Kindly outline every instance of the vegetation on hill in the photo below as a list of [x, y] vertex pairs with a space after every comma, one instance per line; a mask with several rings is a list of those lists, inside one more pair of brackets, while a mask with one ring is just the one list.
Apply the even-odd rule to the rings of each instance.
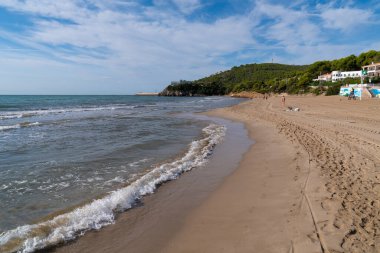
[[[289, 65], [273, 63], [253, 64], [242, 65], [195, 81], [188, 81], [182, 80], [178, 82], [174, 82], [163, 90], [159, 95], [172, 96], [179, 96], [224, 95], [232, 92], [251, 91], [262, 93], [272, 92], [277, 93], [285, 92], [293, 94], [311, 92], [313, 86], [318, 86], [320, 82], [312, 82], [321, 74], [329, 73], [334, 70], [347, 71], [360, 70], [362, 66], [370, 64], [372, 62], [380, 62], [380, 51], [372, 50], [361, 54], [359, 56], [351, 55], [347, 57], [330, 61], [318, 61], [310, 65]], [[327, 82], [322, 85], [331, 87], [329, 94], [336, 92], [338, 86], [342, 85], [342, 83], [358, 83], [361, 79], [345, 79], [338, 83]]]

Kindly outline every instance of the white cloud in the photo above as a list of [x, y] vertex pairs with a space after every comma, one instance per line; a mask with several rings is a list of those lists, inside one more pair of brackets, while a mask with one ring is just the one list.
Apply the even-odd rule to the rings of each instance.
[[[111, 4], [100, 4], [95, 0], [91, 0], [92, 8], [82, 5], [84, 1], [76, 0], [54, 2], [48, 1], [26, 0], [24, 5], [19, 1], [11, 1], [3, 0], [0, 4], [13, 11], [22, 12], [33, 16], [34, 26], [25, 33], [12, 33], [0, 29], [0, 37], [6, 37], [25, 47], [38, 50], [42, 59], [47, 55], [68, 65], [77, 64], [79, 69], [87, 65], [100, 66], [121, 79], [127, 80], [132, 85], [158, 83], [164, 86], [172, 80], [199, 78], [203, 76], [225, 68], [223, 55], [239, 51], [255, 43], [251, 35], [252, 24], [248, 17], [234, 16], [219, 19], [212, 23], [190, 22], [174, 12], [168, 11], [153, 7], [146, 7], [129, 4], [125, 5], [122, 11], [114, 8], [115, 2]], [[68, 20], [73, 22], [62, 22], [55, 18]], [[40, 18], [40, 16], [54, 18], [52, 19]]]
[[[102, 82], [107, 84], [112, 81], [98, 76], [114, 76], [113, 83], [121, 82], [133, 91], [142, 85], [150, 87], [154, 84], [164, 86], [172, 80], [181, 79], [195, 79], [214, 72], [245, 62], [256, 62], [269, 59], [275, 54], [275, 61], [297, 64], [309, 63], [315, 60], [335, 58], [353, 53], [359, 53], [363, 45], [335, 45], [328, 34], [331, 28], [345, 31], [358, 25], [367, 24], [371, 19], [372, 12], [355, 8], [350, 6], [336, 8], [334, 4], [311, 7], [298, 1], [296, 5], [273, 4], [264, 0], [258, 0], [243, 14], [232, 14], [217, 18], [212, 21], [188, 20], [185, 16], [203, 8], [201, 0], [154, 0], [152, 6], [143, 6], [136, 1], [120, 0], [107, 1], [101, 0], [68, 0], [62, 1], [40, 0], [0, 0], [0, 6], [12, 11], [25, 14], [34, 23], [24, 32], [13, 32], [0, 26], [0, 36], [33, 52], [26, 55], [45, 71], [52, 61], [60, 62], [60, 66], [55, 66], [52, 72], [58, 74], [58, 69], [64, 66], [70, 69], [75, 67], [87, 74], [77, 82]], [[26, 69], [30, 66], [22, 59], [22, 53], [6, 52], [0, 62], [0, 68], [7, 68], [6, 61], [14, 63], [12, 72], [18, 63]], [[36, 73], [35, 68], [29, 67]]]
[[[315, 19], [320, 16], [324, 21], [326, 26], [343, 29], [368, 21], [371, 13], [367, 11], [346, 8], [336, 9], [332, 6], [318, 6], [319, 13], [311, 12], [304, 8], [299, 9], [278, 4], [271, 4], [263, 0], [257, 1], [249, 16], [233, 16], [218, 19], [212, 23], [190, 22], [174, 12], [160, 8], [140, 6], [134, 1], [69, 0], [65, 1], [33, 0], [19, 1], [1, 0], [0, 4], [12, 10], [23, 12], [36, 16], [35, 25], [27, 34], [17, 36], [19, 42], [46, 52], [58, 58], [82, 64], [91, 64], [113, 66], [125, 66], [129, 68], [141, 68], [148, 69], [159, 66], [166, 68], [180, 67], [184, 69], [196, 66], [221, 65], [225, 61], [221, 60], [225, 54], [237, 53], [248, 48], [256, 48], [260, 50], [283, 50], [289, 54], [302, 56], [302, 52], [309, 52], [309, 48], [316, 47], [329, 46], [321, 26]], [[172, 0], [183, 13], [191, 13], [202, 5], [201, 0]], [[73, 24], [64, 23], [54, 20], [39, 19], [38, 15], [71, 20]], [[361, 17], [349, 20], [341, 18], [348, 15]], [[255, 38], [261, 38], [265, 41], [259, 44]], [[45, 45], [58, 47], [53, 50]], [[264, 18], [271, 21], [261, 23]], [[123, 6], [122, 12], [116, 7]], [[156, 5], [160, 5], [159, 0], [155, 0]]]
[[371, 18], [373, 14], [370, 10], [366, 10], [351, 8], [339, 8], [337, 9], [326, 9], [321, 13], [321, 17], [324, 21], [324, 25], [326, 28], [337, 29], [347, 32], [355, 29], [363, 25], [369, 24]]
[[1, 0], [0, 5], [14, 11], [30, 13], [30, 14], [39, 15], [47, 17], [52, 17], [71, 20], [75, 20], [85, 18], [89, 15], [89, 11], [85, 8], [81, 8], [77, 5], [80, 3], [80, 0], [51, 1], [49, 0]]
[[268, 41], [273, 41], [285, 47], [289, 51], [293, 51], [292, 48], [297, 45], [314, 45], [323, 41], [323, 38], [321, 30], [319, 26], [311, 20], [312, 15], [304, 10], [296, 10], [280, 5], [268, 4], [260, 0], [253, 11], [254, 15], [259, 15], [263, 18], [268, 18], [271, 20], [260, 27], [260, 35], [264, 37]]
[[203, 6], [200, 0], [172, 0], [175, 5], [177, 6], [180, 11], [186, 14], [189, 14], [193, 12]]
[[[117, 64], [144, 66], [150, 66], [154, 64], [161, 64], [165, 62], [173, 64], [177, 62], [193, 64], [208, 64], [224, 54], [240, 50], [254, 42], [250, 33], [251, 25], [249, 19], [244, 17], [231, 17], [218, 20], [213, 23], [188, 22], [170, 14], [163, 15], [161, 10], [147, 9], [147, 12], [140, 15], [103, 8], [95, 11], [85, 10], [86, 15], [71, 15], [67, 12], [64, 16], [61, 12], [57, 13], [57, 17], [65, 17], [74, 20], [76, 24], [67, 24], [52, 20], [36, 20], [34, 29], [27, 35], [25, 42], [58, 46], [65, 45], [76, 48], [79, 55], [68, 55], [64, 57], [73, 61], [83, 62], [83, 55], [92, 51], [91, 57], [98, 49], [100, 56], [103, 51], [108, 63]], [[39, 7], [36, 3], [33, 8], [20, 7], [20, 11], [27, 11], [33, 13], [42, 13], [41, 9], [45, 8], [43, 12], [54, 18], [53, 7]], [[94, 57], [94, 62], [99, 61], [102, 65], [104, 61]], [[151, 21], [151, 16], [160, 17], [154, 21]], [[80, 11], [82, 7], [77, 6], [75, 12]], [[65, 54], [65, 50], [60, 50], [61, 55]], [[18, 4], [11, 7], [18, 8]]]

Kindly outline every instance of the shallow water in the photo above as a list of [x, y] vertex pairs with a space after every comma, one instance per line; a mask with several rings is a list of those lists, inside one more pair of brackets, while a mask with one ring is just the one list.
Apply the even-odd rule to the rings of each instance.
[[[158, 184], [176, 177], [182, 172], [202, 164], [212, 151], [213, 147], [224, 134], [223, 126], [212, 124], [207, 120], [187, 116], [191, 113], [236, 104], [242, 100], [223, 97], [184, 98], [124, 96], [0, 96], [0, 233], [0, 248], [11, 244], [12, 240], [20, 239], [24, 240], [24, 248], [35, 249], [56, 241], [68, 239], [77, 232], [100, 227], [113, 222], [113, 212], [117, 209], [123, 210], [132, 206], [135, 200], [145, 194], [153, 191]], [[49, 231], [28, 242], [30, 235], [42, 229], [36, 225], [29, 226], [53, 213], [78, 205], [82, 206], [86, 202], [90, 203], [81, 211], [86, 213], [85, 219], [82, 213], [64, 212], [64, 217], [48, 224]], [[82, 223], [73, 225], [79, 218]], [[100, 197], [98, 202], [92, 201]]]

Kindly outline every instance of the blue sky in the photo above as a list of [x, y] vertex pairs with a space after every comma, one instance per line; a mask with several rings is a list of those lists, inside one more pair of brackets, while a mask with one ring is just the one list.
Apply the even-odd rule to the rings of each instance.
[[380, 1], [305, 1], [301, 0], [287, 1], [254, 0], [250, 1], [226, 0], [106, 0], [0, 0], [0, 94], [132, 94], [142, 91], [159, 91], [172, 81], [181, 79], [192, 80], [238, 65], [249, 63], [275, 62], [293, 64], [307, 64], [319, 60], [334, 59], [371, 50], [380, 50]]

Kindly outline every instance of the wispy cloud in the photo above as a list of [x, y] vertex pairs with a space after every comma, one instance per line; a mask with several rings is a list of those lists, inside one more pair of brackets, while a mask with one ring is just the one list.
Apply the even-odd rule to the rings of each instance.
[[373, 48], [367, 47], [367, 42], [363, 40], [358, 42], [356, 38], [361, 31], [370, 30], [370, 28], [379, 27], [379, 22], [375, 23], [373, 10], [367, 10], [358, 8], [351, 2], [347, 1], [343, 2], [333, 1], [323, 5], [319, 4], [313, 6], [307, 1], [299, 1], [290, 5], [277, 4], [259, 0], [256, 4], [252, 12], [256, 17], [260, 16], [261, 23], [255, 27], [256, 31], [260, 31], [257, 37], [261, 37], [262, 45], [270, 45], [276, 48], [266, 47], [276, 56], [277, 60], [284, 62], [305, 64], [318, 60], [339, 58], [351, 54], [356, 54]]
[[1, 0], [0, 5], [14, 11], [22, 12], [45, 17], [52, 17], [65, 19], [74, 20], [85, 18], [89, 15], [89, 11], [87, 9], [80, 6], [81, 1], [77, 0], [58, 1], [42, 0]]
[[[21, 7], [18, 3], [9, 7], [13, 9], [30, 13], [34, 15], [44, 14], [54, 18], [64, 18], [74, 22], [70, 24], [56, 20], [36, 19], [34, 28], [26, 37], [26, 44], [30, 42], [58, 46], [68, 45], [83, 52], [87, 49], [97, 50], [101, 53], [107, 54], [107, 59], [119, 64], [125, 63], [141, 65], [148, 64], [155, 64], [169, 59], [173, 60], [184, 59], [196, 59], [209, 62], [226, 53], [239, 50], [243, 47], [253, 42], [250, 32], [250, 23], [248, 19], [243, 17], [230, 17], [218, 20], [212, 23], [189, 22], [175, 15], [160, 16], [161, 9], [143, 8], [143, 12], [138, 14], [131, 12], [121, 12], [111, 9], [107, 6], [99, 6], [94, 10], [90, 10], [86, 7], [80, 6], [73, 1], [69, 4], [65, 3], [64, 8], [68, 11], [53, 12], [61, 7], [57, 6], [45, 6], [42, 2], [38, 4], [34, 2]], [[151, 21], [152, 16], [158, 19]], [[65, 50], [60, 50], [63, 55]], [[72, 12], [67, 10], [76, 9]]]
[[267, 19], [265, 23], [263, 23], [261, 27], [262, 34], [266, 39], [275, 41], [289, 49], [293, 45], [308, 45], [320, 43], [323, 39], [320, 28], [317, 24], [312, 21], [313, 15], [304, 10], [297, 10], [286, 7], [287, 6], [269, 4], [260, 1], [256, 6], [255, 13], [257, 15], [261, 15], [263, 19]]
[[201, 0], [172, 0], [175, 5], [177, 6], [180, 11], [186, 14], [190, 14], [191, 13], [202, 6]]
[[371, 23], [371, 19], [373, 16], [372, 10], [365, 10], [353, 8], [339, 8], [337, 9], [328, 9], [324, 10], [321, 14], [321, 18], [323, 19], [324, 25], [326, 28], [337, 29], [347, 32], [357, 29], [364, 25], [367, 25]]

